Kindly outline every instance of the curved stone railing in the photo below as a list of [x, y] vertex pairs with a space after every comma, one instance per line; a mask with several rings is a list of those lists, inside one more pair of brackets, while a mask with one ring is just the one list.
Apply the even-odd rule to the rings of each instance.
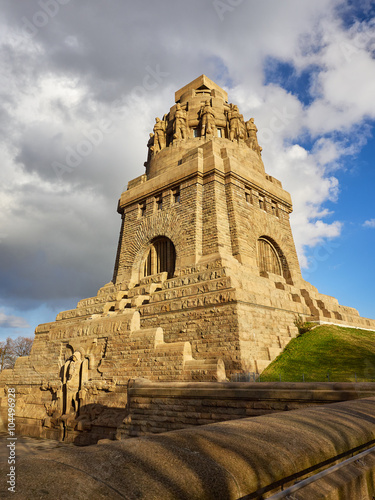
[[[83, 494], [80, 498], [176, 499], [245, 499], [268, 498], [281, 490], [367, 449], [375, 445], [375, 397], [259, 417], [215, 424], [157, 435], [116, 442], [107, 441], [87, 448], [63, 447], [43, 455], [18, 460], [17, 493], [12, 498], [38, 498], [38, 492], [47, 490], [54, 498], [67, 498]], [[295, 499], [335, 498], [366, 499], [371, 498], [375, 472], [374, 460], [371, 453], [358, 460], [357, 474], [346, 474], [341, 470], [339, 477], [323, 478], [309, 485], [308, 495], [301, 489], [289, 497]], [[5, 464], [1, 473], [6, 475]]]

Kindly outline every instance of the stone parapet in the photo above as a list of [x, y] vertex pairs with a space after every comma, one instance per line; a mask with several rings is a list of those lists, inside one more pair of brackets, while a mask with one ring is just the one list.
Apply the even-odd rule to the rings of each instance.
[[[23, 459], [17, 466], [17, 489], [13, 497], [17, 499], [30, 498], [30, 491], [39, 497], [46, 491], [55, 498], [60, 498], [63, 490], [65, 497], [96, 498], [133, 498], [175, 500], [184, 499], [199, 500], [214, 499], [227, 500], [271, 498], [294, 484], [304, 486], [288, 496], [299, 500], [336, 499], [358, 499], [369, 500], [374, 496], [375, 472], [374, 451], [365, 458], [358, 454], [358, 460], [348, 466], [346, 460], [375, 445], [375, 398], [370, 398], [252, 418], [219, 423], [192, 429], [184, 429], [169, 433], [117, 442], [104, 442], [87, 448], [67, 447], [52, 450], [42, 457], [36, 456]], [[342, 461], [342, 468], [339, 472], [323, 478], [317, 474]], [[0, 466], [4, 478], [9, 468], [5, 461]], [[305, 487], [303, 480], [310, 477], [313, 482]]]
[[135, 380], [130, 387], [128, 393], [130, 411], [129, 415], [117, 432], [118, 438], [125, 438], [129, 436], [139, 436], [152, 433], [158, 433], [241, 418], [253, 417], [325, 404], [375, 396], [375, 383], [269, 383], [265, 382], [249, 383], [242, 382], [238, 383], [154, 383], [142, 380]]

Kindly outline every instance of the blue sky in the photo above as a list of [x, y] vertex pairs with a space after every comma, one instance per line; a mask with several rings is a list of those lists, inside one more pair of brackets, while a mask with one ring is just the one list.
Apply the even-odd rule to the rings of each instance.
[[364, 226], [365, 222], [374, 220], [374, 198], [375, 174], [374, 166], [375, 150], [375, 142], [372, 137], [358, 155], [345, 161], [345, 170], [335, 173], [339, 181], [340, 189], [337, 202], [332, 203], [328, 202], [326, 206], [334, 213], [329, 217], [339, 220], [343, 224], [340, 236], [331, 241], [332, 245], [326, 247], [327, 243], [306, 250], [311, 269], [303, 269], [303, 276], [322, 292], [336, 297], [341, 304], [356, 307], [363, 316], [374, 317], [374, 290], [372, 284], [375, 278], [374, 263], [375, 223]]
[[[313, 2], [268, 0], [235, 2], [190, 0], [190, 10], [182, 0], [165, 0], [163, 11], [158, 2], [127, 3], [112, 0], [110, 10], [100, 0], [58, 3], [50, 11], [43, 0], [24, 2], [4, 1], [0, 15], [1, 98], [0, 103], [1, 170], [0, 197], [0, 338], [32, 335], [37, 324], [54, 320], [59, 311], [75, 307], [78, 300], [94, 295], [112, 277], [120, 220], [116, 210], [118, 198], [129, 180], [142, 174], [147, 152], [146, 144], [156, 116], [163, 115], [173, 103], [174, 91], [204, 73], [228, 91], [230, 101], [237, 104], [247, 120], [254, 115], [267, 172], [279, 179], [291, 194], [295, 208], [291, 221], [303, 276], [322, 292], [336, 297], [341, 304], [357, 308], [362, 316], [375, 318], [373, 302], [375, 223], [374, 197], [375, 47], [375, 9], [372, 1], [317, 0]], [[81, 144], [89, 137], [93, 143], [90, 151], [84, 151]], [[75, 166], [66, 168], [69, 157]], [[145, 88], [145, 81], [154, 82]]]

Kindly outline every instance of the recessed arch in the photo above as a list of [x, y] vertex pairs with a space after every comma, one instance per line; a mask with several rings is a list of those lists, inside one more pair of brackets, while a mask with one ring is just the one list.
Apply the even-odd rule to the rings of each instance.
[[127, 281], [134, 283], [139, 283], [139, 280], [143, 278], [143, 269], [142, 265], [151, 242], [157, 237], [164, 236], [168, 238], [172, 241], [176, 251], [176, 269], [180, 268], [182, 258], [187, 254], [186, 243], [186, 231], [183, 230], [184, 224], [176, 209], [158, 211], [152, 216], [143, 218], [137, 230], [132, 238], [131, 244], [128, 244], [125, 233], [121, 235], [122, 246], [118, 269], [114, 278], [115, 284], [120, 282]]
[[173, 242], [168, 238], [164, 236], [160, 236], [153, 239], [147, 249], [145, 257], [141, 265], [141, 275], [144, 277], [164, 272], [168, 272], [168, 278], [172, 277], [175, 271], [176, 253]]
[[282, 275], [282, 269], [280, 260], [276, 250], [272, 244], [268, 239], [262, 237], [258, 239], [257, 245], [257, 249], [258, 265], [261, 273], [271, 273], [279, 275]]
[[261, 236], [257, 242], [257, 256], [258, 266], [261, 274], [270, 273], [283, 276], [288, 283], [292, 284], [289, 268], [286, 258], [279, 246], [274, 240], [266, 236]]

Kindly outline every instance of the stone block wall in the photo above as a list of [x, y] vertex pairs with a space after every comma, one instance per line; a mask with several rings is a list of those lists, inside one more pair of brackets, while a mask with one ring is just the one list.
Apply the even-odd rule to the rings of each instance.
[[117, 438], [133, 437], [153, 433], [158, 433], [237, 419], [257, 416], [361, 398], [375, 396], [375, 383], [261, 383], [201, 383], [197, 384], [177, 383], [152, 383], [140, 380], [135, 380], [130, 384], [128, 394], [129, 415], [117, 432]]

